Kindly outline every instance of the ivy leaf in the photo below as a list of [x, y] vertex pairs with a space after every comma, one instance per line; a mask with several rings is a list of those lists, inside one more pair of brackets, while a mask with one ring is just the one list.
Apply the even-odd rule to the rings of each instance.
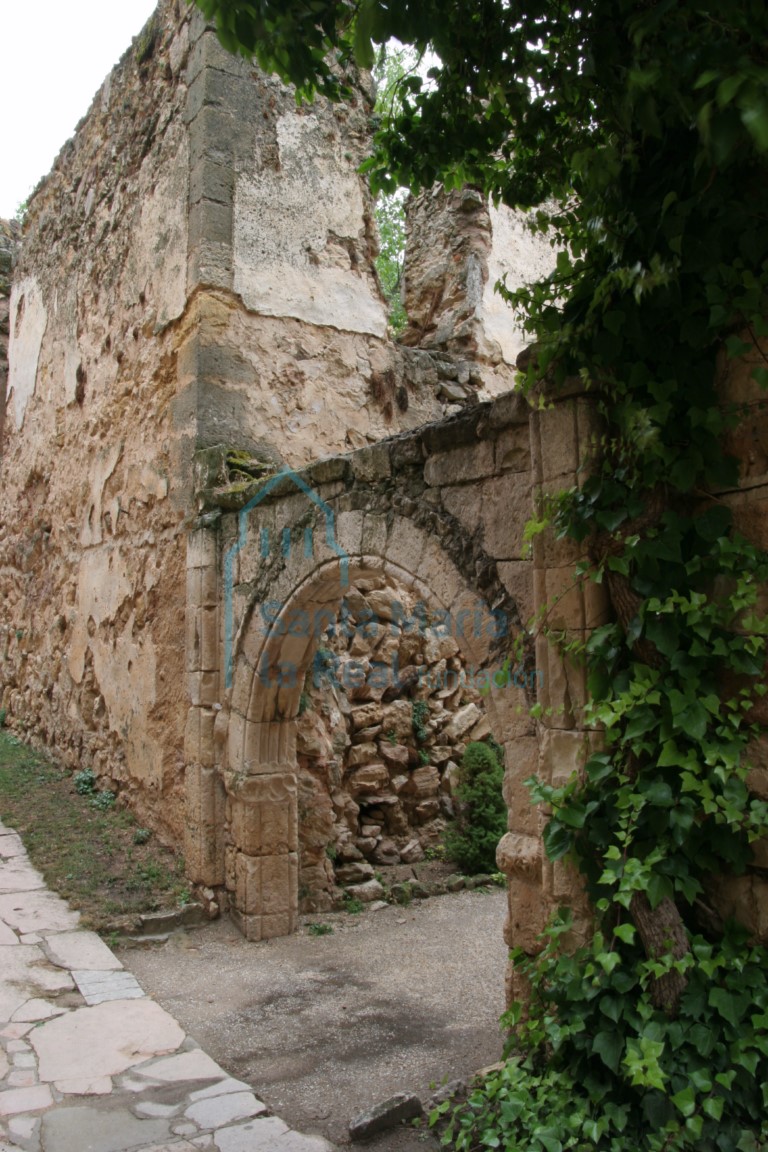
[[627, 944], [632, 944], [635, 938], [636, 930], [634, 926], [628, 923], [617, 925], [614, 929], [614, 935]]
[[676, 652], [679, 646], [679, 630], [675, 621], [668, 617], [646, 620], [645, 630], [647, 638], [653, 643], [662, 655], [670, 657]]
[[681, 1112], [684, 1117], [688, 1117], [692, 1115], [696, 1107], [696, 1093], [693, 1085], [689, 1084], [684, 1089], [672, 1096], [672, 1101], [676, 1108]]
[[671, 787], [667, 783], [662, 780], [656, 779], [647, 786], [642, 788], [642, 792], [647, 801], [657, 807], [671, 807], [675, 802]]
[[618, 1073], [624, 1045], [623, 1039], [620, 1033], [616, 1031], [602, 1031], [597, 1033], [593, 1042], [593, 1050], [601, 1059], [604, 1064], [614, 1073]]
[[571, 849], [573, 841], [573, 833], [553, 818], [546, 826], [543, 833], [543, 841], [546, 854], [549, 859], [554, 862], [562, 858]]
[[739, 1026], [744, 1016], [745, 1011], [749, 1004], [749, 997], [735, 994], [724, 988], [716, 987], [710, 990], [708, 1001], [711, 1007], [715, 1008], [722, 1017], [735, 1027]]

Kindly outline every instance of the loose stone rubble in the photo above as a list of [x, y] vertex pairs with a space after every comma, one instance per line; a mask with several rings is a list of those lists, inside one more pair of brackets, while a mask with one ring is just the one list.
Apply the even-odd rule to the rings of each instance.
[[300, 888], [302, 912], [323, 911], [335, 905], [342, 889], [365, 902], [381, 898], [386, 887], [417, 880], [413, 867], [426, 858], [438, 857], [446, 822], [454, 816], [460, 761], [467, 742], [490, 738], [490, 727], [482, 709], [482, 698], [452, 636], [429, 619], [425, 608], [402, 588], [380, 576], [350, 588], [340, 617], [330, 626], [307, 675], [297, 733], [300, 821]]
[[47, 890], [40, 874], [31, 865], [18, 835], [0, 823], [0, 1152], [249, 1152], [334, 1152], [334, 1146], [322, 1137], [299, 1134], [269, 1112], [247, 1084], [228, 1076], [141, 987], [96, 934], [78, 928], [79, 914]]

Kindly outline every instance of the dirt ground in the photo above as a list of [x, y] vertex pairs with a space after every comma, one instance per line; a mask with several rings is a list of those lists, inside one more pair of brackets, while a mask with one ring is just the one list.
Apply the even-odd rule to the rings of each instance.
[[[465, 1077], [499, 1058], [503, 1041], [497, 1020], [504, 1008], [503, 989], [506, 954], [502, 936], [506, 893], [495, 890], [464, 892], [353, 915], [345, 913], [306, 917], [299, 935], [257, 944], [246, 942], [227, 919], [193, 931], [174, 933], [165, 945], [121, 950], [117, 954], [143, 985], [228, 1072], [252, 1085], [260, 1098], [291, 1126], [347, 1146], [349, 1120], [398, 1091], [415, 1091], [424, 1102], [443, 1081]], [[426, 1129], [403, 1128], [372, 1139], [364, 1146], [371, 1152], [433, 1152], [439, 1144]], [[315, 936], [308, 931], [312, 919], [334, 925], [334, 934]]]

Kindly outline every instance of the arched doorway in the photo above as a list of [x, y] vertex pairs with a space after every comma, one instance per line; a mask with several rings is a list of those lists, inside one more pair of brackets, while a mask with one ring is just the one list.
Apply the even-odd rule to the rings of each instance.
[[[350, 583], [383, 574], [414, 593], [441, 620], [469, 666], [488, 671], [487, 715], [496, 739], [501, 743], [516, 734], [515, 712], [520, 708], [519, 692], [503, 691], [503, 665], [512, 643], [507, 620], [499, 609], [493, 610], [467, 583], [436, 540], [403, 517], [390, 518], [377, 552], [366, 551], [365, 518], [360, 512], [340, 512], [336, 520], [337, 539], [344, 541], [345, 559], [335, 555], [292, 556], [270, 589], [268, 600], [259, 602], [257, 592], [243, 611], [233, 648], [232, 682], [217, 722], [218, 765], [226, 792], [225, 871], [233, 915], [247, 938], [261, 939], [293, 932], [298, 917], [298, 827], [296, 725], [304, 679], [327, 623], [336, 618]], [[490, 684], [494, 673], [502, 677], [498, 692]]]

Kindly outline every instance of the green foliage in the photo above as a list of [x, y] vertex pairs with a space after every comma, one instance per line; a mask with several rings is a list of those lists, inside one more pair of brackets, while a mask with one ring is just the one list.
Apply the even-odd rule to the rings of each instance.
[[7, 716], [7, 710], [3, 708], [4, 709], [0, 709], [0, 728], [4, 728], [6, 724]]
[[333, 926], [326, 923], [315, 922], [309, 924], [308, 929], [309, 934], [318, 937], [333, 934], [334, 930]]
[[611, 941], [598, 934], [590, 946], [565, 956], [558, 942], [573, 926], [566, 912], [555, 919], [542, 954], [536, 961], [517, 951], [512, 957], [521, 973], [532, 981], [534, 995], [528, 1018], [523, 1020], [519, 1004], [508, 1013], [505, 1023], [515, 1027], [514, 1047], [501, 1070], [491, 1075], [452, 1116], [442, 1142], [459, 1152], [489, 1148], [523, 1150], [582, 1149], [586, 1152], [680, 1152], [684, 1149], [724, 1152], [761, 1148], [768, 1135], [764, 1086], [768, 1080], [768, 987], [765, 980], [765, 951], [748, 947], [743, 934], [733, 931], [715, 945], [696, 935], [684, 966], [690, 978], [675, 1019], [652, 1008], [646, 995], [654, 966], [633, 943], [616, 934]]
[[[379, 254], [375, 262], [381, 286], [390, 309], [389, 322], [393, 334], [399, 335], [407, 325], [407, 316], [402, 299], [401, 284], [405, 253], [405, 213], [406, 193], [402, 188], [389, 192], [379, 192], [375, 199], [375, 212], [379, 241]], [[419, 61], [418, 53], [408, 46], [388, 44], [380, 50], [373, 72], [377, 90], [375, 112], [379, 118], [387, 119], [402, 107], [401, 90], [409, 75], [416, 72]]]
[[89, 802], [92, 807], [99, 811], [108, 811], [115, 807], [116, 799], [116, 794], [108, 789], [94, 794], [90, 797]]
[[137, 828], [133, 835], [133, 840], [134, 844], [139, 845], [146, 844], [151, 837], [151, 830], [147, 828]]
[[427, 766], [430, 762], [430, 758], [429, 754], [426, 749], [419, 749], [418, 753], [419, 761], [422, 766]]
[[391, 193], [379, 193], [375, 202], [375, 213], [379, 242], [379, 252], [375, 262], [381, 288], [389, 307], [389, 324], [393, 334], [398, 335], [407, 327], [408, 319], [402, 299], [401, 286], [405, 252], [405, 198], [401, 190]]
[[502, 792], [504, 771], [494, 751], [485, 742], [470, 742], [466, 747], [460, 768], [457, 796], [460, 804], [457, 820], [446, 832], [445, 845], [446, 853], [466, 874], [496, 872], [495, 852], [499, 841], [507, 829], [507, 812]]
[[424, 743], [428, 738], [430, 734], [426, 726], [426, 722], [429, 718], [430, 714], [429, 706], [426, 701], [414, 701], [412, 704], [412, 724], [415, 737], [418, 743]]
[[74, 779], [74, 783], [76, 792], [81, 795], [90, 795], [95, 792], [96, 784], [96, 779], [95, 775], [91, 769], [85, 769], [75, 774]]
[[354, 914], [358, 914], [363, 911], [364, 905], [362, 901], [358, 898], [347, 895], [344, 899], [344, 910], [349, 913]]

